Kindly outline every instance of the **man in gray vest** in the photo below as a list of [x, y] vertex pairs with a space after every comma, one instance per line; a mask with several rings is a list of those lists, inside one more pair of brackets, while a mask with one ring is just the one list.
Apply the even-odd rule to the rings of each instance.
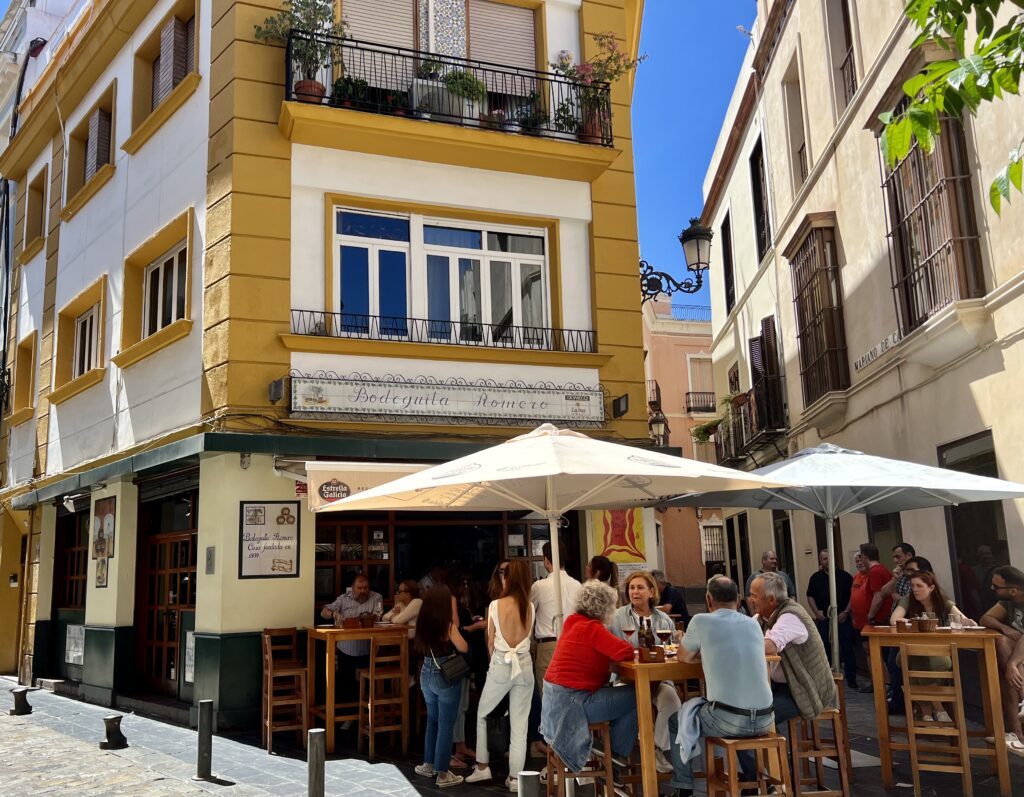
[[780, 656], [781, 662], [772, 666], [771, 677], [775, 722], [778, 727], [798, 716], [811, 720], [825, 709], [837, 706], [837, 695], [833, 675], [830, 669], [824, 647], [813, 620], [803, 606], [788, 597], [788, 585], [778, 573], [763, 573], [752, 582], [750, 593], [751, 602], [765, 630], [765, 654]]

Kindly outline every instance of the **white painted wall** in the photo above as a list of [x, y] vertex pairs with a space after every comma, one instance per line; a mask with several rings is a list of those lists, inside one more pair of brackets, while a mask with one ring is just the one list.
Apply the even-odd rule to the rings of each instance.
[[578, 62], [581, 38], [579, 24], [579, 12], [582, 4], [581, 0], [546, 0], [544, 9], [547, 40], [549, 50], [546, 59], [548, 63], [557, 62], [557, 54], [564, 49], [572, 52]]
[[299, 145], [292, 146], [292, 264], [291, 299], [293, 308], [317, 310], [324, 308], [324, 193], [335, 193], [435, 205], [555, 218], [560, 220], [560, 264], [562, 279], [562, 324], [569, 329], [592, 329], [589, 265], [589, 224], [591, 220], [591, 197], [589, 183], [498, 172]]
[[[155, 7], [76, 109], [65, 118], [65, 130], [72, 131], [116, 77], [117, 83], [114, 128], [114, 177], [61, 229], [56, 290], [57, 311], [105, 273], [108, 279], [103, 357], [108, 369], [104, 382], [51, 409], [47, 473], [55, 473], [197, 420], [200, 414], [202, 299], [202, 269], [205, 227], [211, 5], [201, 2], [198, 29], [199, 72], [203, 78], [197, 90], [133, 157], [119, 148], [131, 132], [131, 99], [134, 52], [170, 10], [172, 0], [164, 0]], [[192, 292], [193, 334], [123, 372], [109, 361], [119, 351], [122, 297], [122, 271], [124, 257], [191, 205], [195, 210]], [[39, 327], [42, 314], [43, 253], [25, 266], [26, 286], [20, 299], [19, 338]], [[10, 456], [17, 475], [24, 477], [35, 435], [14, 434]], [[28, 173], [34, 175], [51, 154], [48, 144]]]

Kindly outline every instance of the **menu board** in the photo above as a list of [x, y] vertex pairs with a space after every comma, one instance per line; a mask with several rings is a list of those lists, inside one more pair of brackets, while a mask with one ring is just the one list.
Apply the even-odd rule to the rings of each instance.
[[300, 501], [259, 502], [253, 501], [241, 501], [240, 510], [239, 578], [258, 578], [299, 577], [300, 510]]

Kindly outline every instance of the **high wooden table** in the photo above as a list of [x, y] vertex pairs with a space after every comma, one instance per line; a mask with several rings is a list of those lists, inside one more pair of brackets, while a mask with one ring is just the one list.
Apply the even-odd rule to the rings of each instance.
[[896, 633], [891, 626], [864, 627], [861, 633], [869, 642], [869, 652], [878, 733], [883, 784], [886, 789], [893, 789], [892, 753], [894, 749], [901, 750], [909, 749], [909, 744], [891, 742], [892, 731], [903, 732], [898, 726], [891, 726], [886, 704], [885, 669], [882, 657], [883, 648], [892, 647], [898, 648], [901, 642], [928, 644], [949, 644], [954, 641], [960, 649], [973, 650], [982, 654], [979, 669], [985, 721], [985, 736], [995, 736], [996, 742], [994, 749], [975, 747], [970, 748], [972, 756], [994, 757], [1002, 797], [1011, 797], [1008, 754], [1003, 738], [1004, 732], [999, 673], [995, 644], [1000, 635], [990, 629], [974, 628], [952, 631]]
[[[333, 753], [335, 749], [335, 725], [341, 721], [358, 721], [358, 702], [335, 702], [335, 671], [337, 652], [337, 642], [376, 640], [399, 646], [402, 672], [401, 694], [409, 695], [408, 640], [409, 625], [399, 624], [378, 624], [368, 628], [341, 628], [330, 625], [307, 626], [308, 712], [310, 717], [323, 717], [326, 731], [326, 752]], [[316, 647], [318, 642], [324, 642], [327, 655], [319, 660], [325, 665], [325, 701], [323, 705], [315, 704], [315, 683], [317, 658]], [[405, 723], [402, 734], [402, 752], [408, 752], [408, 723]]]

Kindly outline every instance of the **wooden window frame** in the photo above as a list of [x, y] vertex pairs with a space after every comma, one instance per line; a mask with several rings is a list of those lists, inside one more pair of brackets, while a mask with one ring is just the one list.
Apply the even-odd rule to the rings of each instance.
[[[106, 370], [104, 358], [105, 342], [107, 275], [103, 275], [58, 311], [56, 351], [54, 359], [53, 386], [47, 398], [51, 404], [59, 404], [103, 380]], [[77, 348], [77, 320], [93, 306], [97, 306], [94, 367], [76, 376], [74, 365]]]
[[90, 559], [90, 548], [89, 527], [90, 511], [65, 514], [58, 518], [55, 538], [54, 567], [53, 608], [57, 610], [85, 610], [88, 587], [88, 566]]
[[[69, 221], [112, 177], [115, 169], [114, 158], [116, 130], [116, 104], [117, 80], [114, 79], [96, 102], [87, 110], [68, 136], [67, 166], [64, 190], [65, 202], [61, 214], [62, 221]], [[86, 178], [88, 150], [91, 145], [90, 123], [97, 111], [110, 115], [109, 147], [105, 162], [96, 169], [95, 173]]]
[[[190, 334], [193, 325], [191, 312], [195, 241], [194, 237], [195, 221], [194, 208], [189, 207], [128, 255], [124, 262], [122, 282], [123, 290], [120, 339], [120, 351], [110, 359], [123, 370]], [[178, 251], [183, 241], [186, 254], [185, 316], [145, 336], [146, 282], [147, 271], [152, 264], [172, 250]]]
[[35, 329], [18, 342], [15, 353], [14, 368], [14, 382], [12, 396], [11, 412], [8, 419], [8, 424], [12, 427], [24, 422], [34, 415], [35, 403], [34, 399], [36, 391], [35, 379], [36, 373], [36, 357], [38, 333]]
[[42, 250], [45, 243], [47, 216], [47, 184], [49, 169], [45, 164], [27, 184], [25, 198], [25, 214], [23, 232], [23, 248], [19, 257], [19, 263], [26, 263]]
[[[188, 288], [188, 274], [189, 264], [187, 239], [181, 241], [145, 268], [143, 280], [144, 288], [143, 313], [143, 338], [147, 338], [168, 327], [175, 322], [184, 319], [184, 314], [178, 317], [177, 270], [182, 265], [185, 269], [185, 285], [182, 290], [187, 294]], [[165, 280], [161, 272], [168, 268], [172, 269], [171, 284], [174, 295], [172, 300], [171, 319], [165, 323], [161, 319], [160, 309], [163, 305]], [[157, 283], [157, 293], [154, 298], [151, 288], [151, 275], [155, 272], [160, 273]], [[157, 317], [154, 325], [150, 325], [150, 304], [156, 302]], [[187, 304], [187, 297], [182, 295], [181, 299]], [[181, 259], [184, 254], [184, 264]]]

